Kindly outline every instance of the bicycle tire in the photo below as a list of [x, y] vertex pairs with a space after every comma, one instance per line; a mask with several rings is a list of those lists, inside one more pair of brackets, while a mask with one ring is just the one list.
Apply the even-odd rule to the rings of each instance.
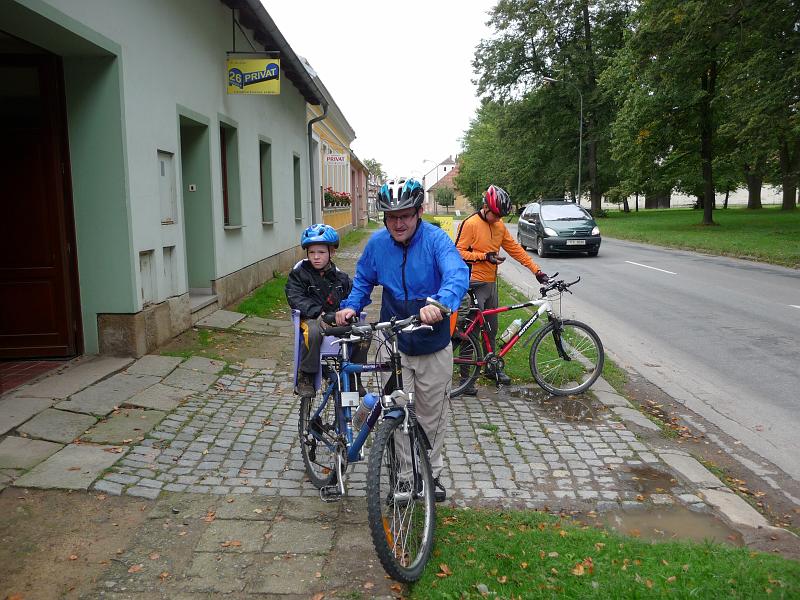
[[[314, 422], [310, 423], [311, 415], [315, 413], [324, 397], [322, 392], [325, 388], [323, 381], [323, 388], [317, 392], [315, 396], [301, 398], [298, 424], [301, 452], [307, 476], [315, 487], [320, 488], [333, 484], [336, 480], [336, 446], [335, 442], [336, 432], [336, 417], [334, 397], [329, 397], [326, 406]], [[309, 431], [310, 426], [314, 431]]]
[[483, 360], [483, 348], [475, 331], [467, 335], [462, 331], [456, 330], [451, 338], [451, 343], [453, 350], [453, 371], [450, 396], [456, 397], [460, 395], [478, 379], [481, 367], [478, 363]]
[[[398, 582], [410, 583], [420, 579], [432, 551], [435, 526], [435, 509], [432, 471], [426, 450], [419, 435], [408, 435], [402, 432], [403, 419], [386, 418], [378, 427], [369, 456], [366, 483], [366, 494], [368, 513], [368, 521], [375, 550], [386, 572]], [[409, 441], [418, 466], [417, 477], [403, 473], [412, 481], [404, 481], [401, 477], [401, 472], [412, 471], [411, 465], [406, 466], [397, 445], [397, 440], [403, 438]]]
[[[604, 361], [604, 351], [601, 340], [594, 330], [580, 321], [566, 319], [550, 322], [537, 333], [532, 344], [529, 360], [532, 376], [543, 389], [555, 395], [573, 395], [583, 393], [595, 382], [602, 372]], [[563, 350], [568, 355], [570, 360], [565, 360], [557, 350], [556, 331], [556, 324], [559, 324]]]

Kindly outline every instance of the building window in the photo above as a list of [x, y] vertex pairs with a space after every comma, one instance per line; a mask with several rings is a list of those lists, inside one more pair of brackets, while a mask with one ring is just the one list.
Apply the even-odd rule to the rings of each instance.
[[225, 227], [236, 227], [242, 225], [241, 214], [241, 206], [239, 176], [238, 143], [237, 129], [227, 124], [220, 123], [220, 148], [224, 223]]
[[301, 186], [301, 178], [300, 159], [297, 155], [293, 156], [294, 194], [295, 220], [302, 220], [302, 209]]
[[259, 142], [260, 164], [260, 183], [262, 214], [262, 223], [274, 223], [273, 196], [272, 171], [271, 166], [271, 144], [262, 141]]

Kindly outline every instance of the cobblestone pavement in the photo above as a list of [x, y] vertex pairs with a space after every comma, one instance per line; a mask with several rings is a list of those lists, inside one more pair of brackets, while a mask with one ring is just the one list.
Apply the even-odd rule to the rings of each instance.
[[[455, 505], [499, 505], [535, 508], [550, 507], [611, 509], [625, 502], [636, 503], [648, 498], [661, 503], [672, 503], [671, 497], [687, 493], [674, 479], [656, 494], [642, 496], [640, 469], [659, 466], [659, 459], [622, 424], [602, 415], [586, 423], [555, 418], [525, 398], [512, 396], [509, 390], [482, 389], [480, 398], [454, 399], [445, 447], [445, 467], [442, 478]], [[293, 396], [289, 373], [268, 369], [248, 369], [222, 376], [209, 390], [193, 395], [170, 414], [93, 486], [97, 491], [156, 499], [160, 491], [293, 497], [318, 495], [317, 491], [305, 478], [297, 431], [298, 397]], [[356, 497], [365, 495], [365, 461], [351, 466], [348, 481], [348, 494]]]

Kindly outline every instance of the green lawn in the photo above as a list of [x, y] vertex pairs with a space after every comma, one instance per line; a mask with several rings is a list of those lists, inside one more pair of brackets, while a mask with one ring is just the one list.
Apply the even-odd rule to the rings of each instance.
[[422, 579], [411, 587], [410, 599], [446, 598], [450, 599], [511, 598], [623, 599], [636, 598], [796, 598], [800, 596], [800, 563], [760, 552], [709, 543], [673, 542], [655, 543], [610, 533], [601, 529], [560, 520], [555, 516], [532, 511], [504, 511], [437, 508], [436, 546]]
[[265, 318], [274, 318], [277, 316], [283, 316], [287, 315], [288, 305], [285, 294], [285, 287], [287, 280], [287, 275], [282, 273], [276, 272], [274, 277], [263, 284], [248, 296], [236, 307], [236, 311], [249, 315]]
[[755, 210], [742, 208], [716, 209], [712, 215], [717, 226], [700, 226], [702, 215], [700, 211], [689, 209], [643, 210], [628, 213], [609, 212], [607, 217], [598, 220], [602, 235], [665, 246], [751, 259], [800, 269], [800, 210], [785, 212], [776, 207]]

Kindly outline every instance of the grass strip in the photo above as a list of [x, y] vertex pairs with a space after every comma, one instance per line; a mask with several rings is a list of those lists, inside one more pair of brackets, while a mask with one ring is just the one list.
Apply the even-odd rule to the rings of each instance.
[[800, 269], [800, 210], [782, 211], [776, 206], [757, 210], [742, 208], [717, 209], [713, 213], [713, 219], [718, 226], [700, 226], [702, 215], [700, 211], [681, 208], [657, 210], [652, 209], [629, 213], [610, 212], [598, 221], [602, 235], [645, 243], [755, 260]]
[[422, 579], [411, 587], [410, 599], [547, 598], [583, 599], [588, 598], [796, 598], [800, 593], [800, 563], [769, 554], [717, 544], [670, 541], [655, 543], [611, 533], [597, 527], [583, 526], [535, 511], [502, 511], [438, 508], [437, 514], [436, 546]]

